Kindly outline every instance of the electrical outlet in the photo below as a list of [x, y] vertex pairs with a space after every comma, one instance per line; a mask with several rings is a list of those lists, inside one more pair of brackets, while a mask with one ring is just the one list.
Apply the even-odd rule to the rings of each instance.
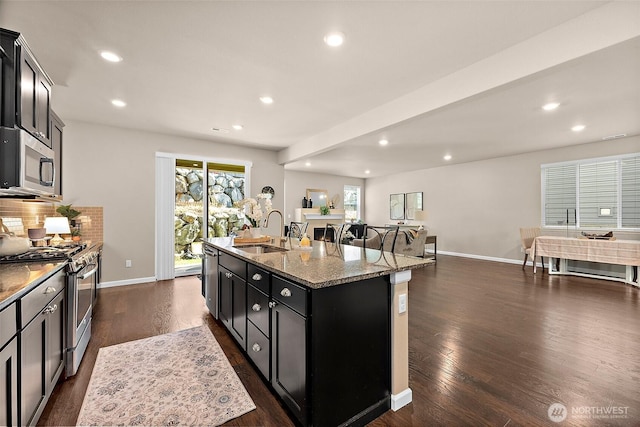
[[128, 268], [132, 267], [132, 261], [130, 260], [125, 260], [125, 267]]
[[399, 314], [405, 313], [407, 310], [407, 294], [400, 294], [398, 300], [399, 304], [398, 306]]

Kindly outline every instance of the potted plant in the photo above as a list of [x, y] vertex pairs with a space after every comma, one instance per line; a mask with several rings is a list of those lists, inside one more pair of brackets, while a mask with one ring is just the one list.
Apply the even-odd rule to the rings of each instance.
[[80, 240], [81, 233], [79, 224], [76, 223], [76, 219], [82, 212], [73, 209], [71, 204], [68, 205], [61, 205], [55, 210], [60, 214], [68, 219], [71, 231], [72, 240], [76, 241]]

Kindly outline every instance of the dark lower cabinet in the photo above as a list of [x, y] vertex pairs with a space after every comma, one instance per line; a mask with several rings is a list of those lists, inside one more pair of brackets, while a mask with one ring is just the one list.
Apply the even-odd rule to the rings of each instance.
[[57, 294], [23, 329], [21, 333], [21, 373], [20, 378], [21, 400], [21, 425], [35, 425], [64, 367], [64, 302], [64, 291]]
[[220, 318], [242, 348], [246, 350], [246, 316], [247, 312], [246, 301], [246, 295], [247, 285], [245, 280], [232, 273], [223, 267], [220, 267], [220, 287], [219, 314]]
[[272, 374], [271, 385], [302, 424], [307, 426], [307, 342], [307, 319], [285, 305], [276, 303], [272, 308], [272, 333], [271, 342]]
[[380, 277], [321, 288], [310, 288], [262, 269], [263, 265], [255, 265], [220, 250], [218, 270], [219, 282], [219, 318], [288, 409], [292, 417], [302, 426], [364, 426], [390, 408], [391, 378], [391, 322], [390, 315], [391, 299], [389, 277]]
[[18, 367], [18, 339], [15, 337], [0, 350], [0, 376], [2, 379], [1, 383], [4, 387], [0, 387], [0, 425], [5, 426], [18, 426], [18, 381], [17, 377]]

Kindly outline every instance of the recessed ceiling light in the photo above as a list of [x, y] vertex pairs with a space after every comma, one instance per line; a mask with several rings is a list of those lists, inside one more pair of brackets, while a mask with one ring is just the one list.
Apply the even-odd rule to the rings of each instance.
[[124, 59], [123, 58], [116, 54], [112, 52], [108, 51], [103, 51], [101, 52], [100, 53], [101, 57], [107, 61], [116, 63], [120, 62]]
[[328, 46], [335, 47], [341, 46], [344, 42], [344, 33], [340, 32], [332, 32], [325, 35], [324, 40], [324, 41]]
[[127, 105], [126, 102], [123, 101], [118, 99], [115, 99], [111, 101], [112, 105], [113, 105], [117, 107], [122, 108], [126, 106]]
[[389, 144], [388, 140], [384, 139], [381, 139], [379, 142], [379, 143], [381, 146], [385, 146]]
[[262, 96], [261, 98], [260, 96], [260, 101], [264, 104], [272, 104], [274, 101], [272, 97], [268, 96]]
[[243, 126], [239, 124], [236, 124], [232, 125], [233, 129], [236, 130], [242, 130], [243, 128]]
[[576, 125], [571, 128], [571, 130], [574, 132], [579, 132], [585, 129], [585, 125]]
[[544, 105], [543, 105], [542, 109], [546, 111], [550, 111], [554, 110], [559, 107], [560, 104], [555, 102], [551, 102]]
[[444, 159], [444, 160], [448, 161], [452, 159], [452, 156], [449, 154], [448, 154], [443, 157]]
[[308, 160], [306, 163], [305, 161], [305, 166], [309, 167], [310, 165], [311, 167], [311, 164]]
[[370, 170], [365, 170], [364, 173], [366, 174], [370, 174]]

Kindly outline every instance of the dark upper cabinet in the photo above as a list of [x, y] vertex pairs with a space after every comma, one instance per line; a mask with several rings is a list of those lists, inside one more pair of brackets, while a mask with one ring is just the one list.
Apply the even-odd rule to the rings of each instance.
[[19, 66], [19, 73], [20, 79], [18, 83], [19, 87], [18, 93], [20, 97], [19, 105], [20, 107], [16, 113], [18, 125], [29, 132], [51, 148], [51, 133], [50, 126], [51, 116], [50, 112], [51, 90], [51, 83], [40, 68], [35, 60], [28, 52], [25, 46], [18, 46], [17, 54], [20, 59]]
[[62, 160], [63, 138], [63, 129], [65, 125], [55, 112], [51, 111], [51, 147], [54, 151], [55, 176], [54, 177], [54, 195], [61, 197], [62, 195]]
[[46, 73], [36, 60], [23, 37], [18, 33], [0, 28], [0, 46], [5, 54], [0, 53], [2, 57], [2, 108], [0, 125], [10, 127], [18, 126], [26, 130], [49, 147], [52, 147], [51, 134], [51, 90], [53, 83]]

